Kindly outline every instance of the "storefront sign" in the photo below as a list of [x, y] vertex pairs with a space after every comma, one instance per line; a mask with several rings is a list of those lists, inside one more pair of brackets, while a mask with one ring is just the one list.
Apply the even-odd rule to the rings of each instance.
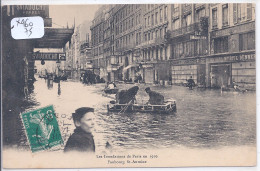
[[66, 59], [66, 54], [64, 53], [34, 53], [33, 55], [33, 59], [36, 60], [49, 60], [56, 61], [60, 60], [61, 61], [65, 61]]
[[177, 65], [190, 64], [188, 65], [192, 64], [190, 65], [197, 64], [205, 64], [206, 62], [205, 58], [193, 58], [191, 59], [186, 59], [176, 60], [172, 61], [173, 66], [174, 65]]
[[22, 17], [29, 16], [40, 16], [44, 18], [49, 18], [49, 6], [47, 5], [18, 5], [14, 6], [16, 7], [16, 12], [15, 10], [16, 14], [14, 15], [24, 16]]
[[142, 67], [145, 68], [153, 68], [153, 64], [143, 64]]
[[235, 54], [237, 55], [232, 55], [217, 57], [212, 57], [207, 59], [209, 63], [210, 62], [232, 62], [236, 61], [234, 62], [247, 61], [254, 61], [255, 59], [255, 54]]
[[206, 36], [202, 36], [198, 35], [199, 36], [194, 35], [190, 35], [190, 39], [193, 40], [205, 39], [204, 40], [208, 38]]

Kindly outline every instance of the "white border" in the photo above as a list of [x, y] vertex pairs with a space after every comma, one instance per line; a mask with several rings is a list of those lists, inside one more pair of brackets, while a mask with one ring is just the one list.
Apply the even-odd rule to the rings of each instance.
[[[113, 0], [113, 2], [106, 0], [2, 0], [1, 6], [6, 5], [28, 5], [33, 4], [50, 5], [81, 4], [144, 4], [151, 3], [149, 4], [170, 3], [226, 3], [224, 2], [233, 3], [256, 3], [256, 28], [255, 30], [256, 44], [256, 99], [257, 111], [256, 113], [257, 123], [257, 156], [260, 154], [260, 150], [259, 149], [260, 145], [259, 141], [260, 131], [260, 127], [259, 125], [260, 121], [260, 117], [257, 117], [259, 111], [258, 107], [260, 105], [258, 101], [260, 94], [258, 91], [259, 77], [260, 79], [258, 66], [260, 66], [260, 60], [258, 60], [260, 44], [260, 39], [257, 28], [260, 28], [260, 25], [258, 21], [260, 18], [260, 12], [257, 11], [260, 9], [260, 1], [256, 0], [206, 0], [198, 0], [194, 1], [190, 0], [141, 0], [138, 1], [134, 0]], [[166, 170], [187, 171], [243, 171], [260, 170], [260, 165], [255, 167], [200, 167], [178, 168], [133, 168], [115, 168], [111, 169], [111, 168], [105, 170], [124, 170], [126, 171], [133, 170], [137, 171], [142, 170]], [[87, 169], [93, 171], [102, 170], [104, 171], [104, 169]], [[68, 170], [87, 170], [85, 169], [65, 169]], [[259, 157], [257, 157], [257, 161], [257, 165], [259, 165]], [[43, 171], [50, 169], [40, 169]], [[58, 171], [61, 169], [52, 169]], [[13, 170], [20, 170], [20, 169], [10, 169]], [[1, 80], [2, 78], [2, 71], [1, 73]], [[1, 120], [1, 127], [2, 125], [2, 118]], [[21, 169], [26, 171], [28, 169]], [[1, 85], [1, 91], [2, 89], [2, 83]], [[2, 90], [1, 92], [1, 98], [2, 96]], [[35, 169], [29, 169], [32, 170], [37, 170]], [[7, 170], [6, 168], [2, 170]], [[2, 14], [1, 17], [2, 19]], [[2, 62], [2, 57], [1, 60]], [[2, 133], [2, 128], [1, 131]], [[1, 163], [2, 165], [2, 160]]]

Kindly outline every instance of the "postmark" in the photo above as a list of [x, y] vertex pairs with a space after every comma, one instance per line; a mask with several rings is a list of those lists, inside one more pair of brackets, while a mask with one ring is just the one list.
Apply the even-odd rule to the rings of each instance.
[[51, 105], [36, 110], [20, 114], [26, 131], [27, 136], [30, 146], [32, 153], [46, 150], [51, 148], [55, 146], [63, 144], [63, 140], [61, 134], [56, 117], [56, 115], [54, 109], [52, 105]]

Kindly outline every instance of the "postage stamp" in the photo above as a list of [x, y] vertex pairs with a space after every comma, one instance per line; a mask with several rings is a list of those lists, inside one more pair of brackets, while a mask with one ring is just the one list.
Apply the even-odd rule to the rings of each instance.
[[51, 105], [36, 110], [24, 113], [21, 114], [22, 119], [30, 146], [32, 153], [37, 152], [49, 149], [53, 147], [58, 145], [63, 144], [63, 140], [60, 131], [56, 117], [54, 109], [52, 105]]

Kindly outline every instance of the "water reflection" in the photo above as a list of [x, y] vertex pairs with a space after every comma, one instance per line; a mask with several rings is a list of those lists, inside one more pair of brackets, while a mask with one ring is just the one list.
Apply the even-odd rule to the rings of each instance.
[[48, 89], [52, 89], [53, 87], [53, 80], [51, 79], [47, 79], [47, 85]]
[[58, 82], [58, 95], [61, 95], [61, 91], [60, 82]]

